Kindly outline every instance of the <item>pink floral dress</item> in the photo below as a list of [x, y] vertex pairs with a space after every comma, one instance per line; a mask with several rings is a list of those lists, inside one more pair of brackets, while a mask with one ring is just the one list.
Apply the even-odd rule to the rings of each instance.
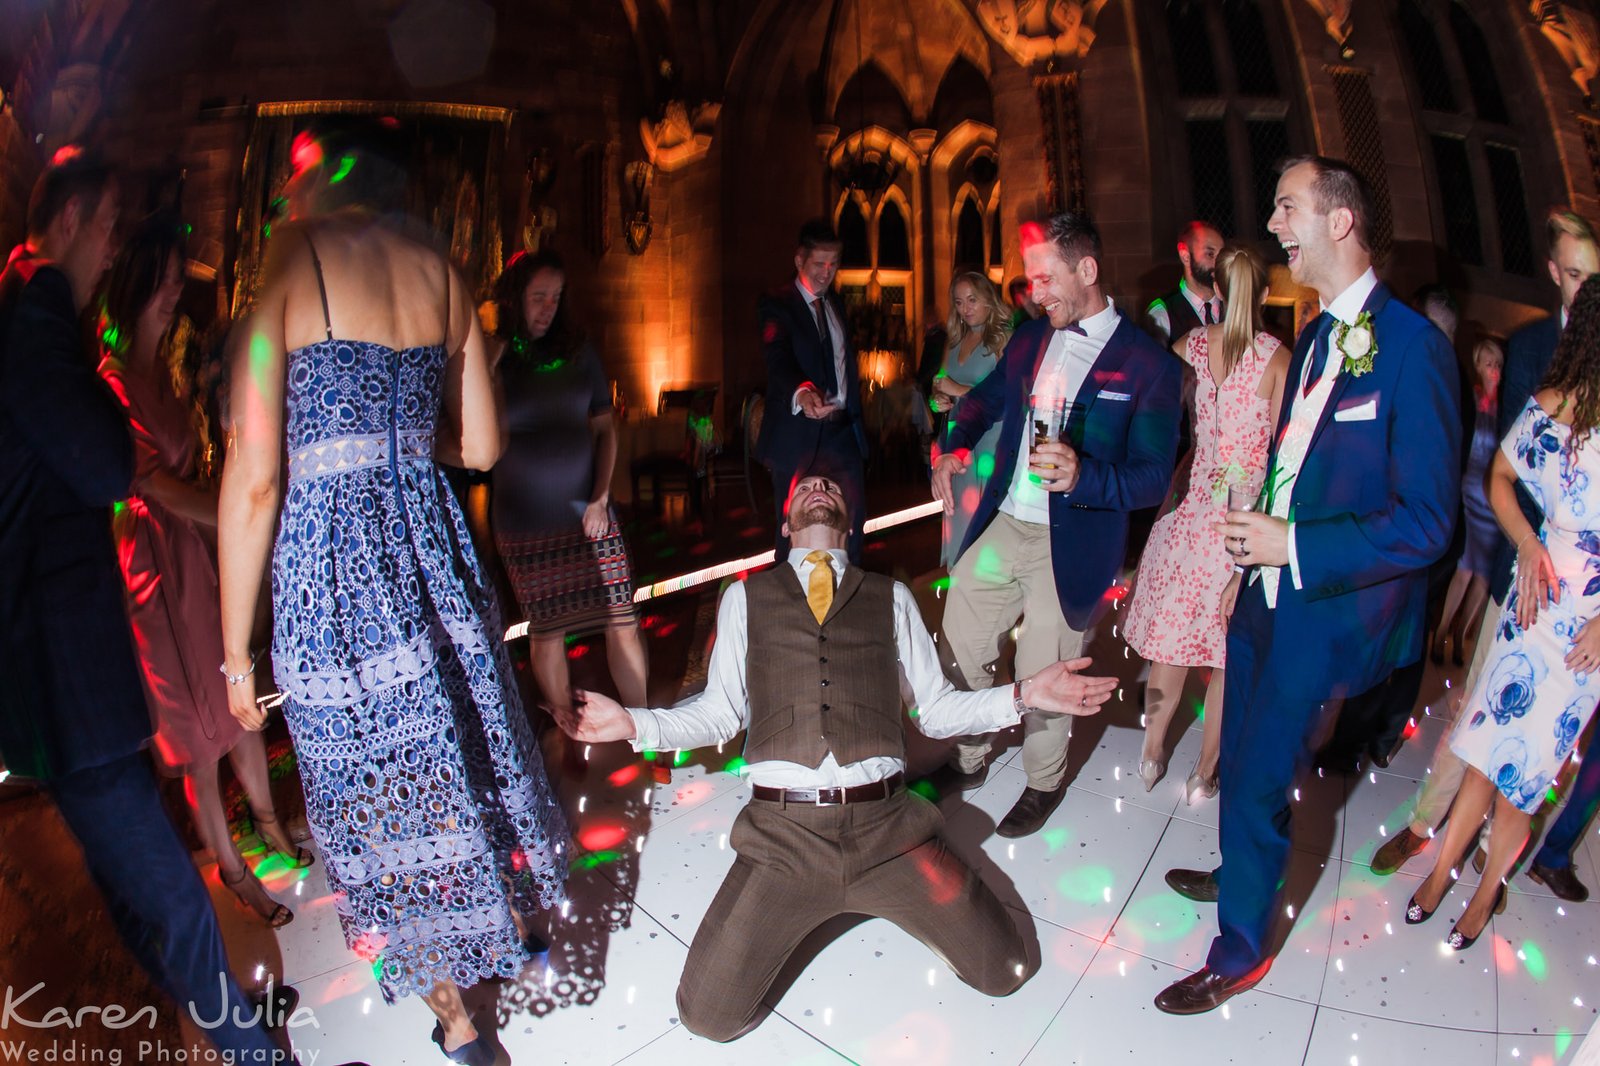
[[1226, 635], [1219, 616], [1221, 595], [1232, 572], [1232, 562], [1213, 523], [1225, 514], [1229, 484], [1259, 484], [1264, 475], [1272, 417], [1269, 400], [1257, 396], [1264, 370], [1280, 343], [1268, 334], [1259, 333], [1220, 387], [1212, 378], [1205, 329], [1196, 329], [1189, 335], [1184, 357], [1196, 371], [1193, 413], [1194, 450], [1187, 493], [1174, 509], [1156, 521], [1140, 563], [1135, 588], [1126, 618], [1124, 636], [1131, 649], [1148, 661], [1181, 666], [1224, 667]]

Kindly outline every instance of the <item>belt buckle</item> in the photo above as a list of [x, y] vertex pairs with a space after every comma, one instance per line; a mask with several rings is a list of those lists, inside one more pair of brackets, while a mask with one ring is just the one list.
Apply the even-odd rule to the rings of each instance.
[[[813, 806], [820, 807], [842, 806], [847, 804], [846, 795], [846, 790], [842, 788], [818, 788], [816, 792], [816, 798]], [[822, 798], [826, 794], [837, 794], [838, 798], [834, 800], [826, 800]]]

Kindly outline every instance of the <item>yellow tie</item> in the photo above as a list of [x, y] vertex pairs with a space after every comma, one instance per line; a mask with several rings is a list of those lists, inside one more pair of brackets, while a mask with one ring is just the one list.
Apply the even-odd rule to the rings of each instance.
[[832, 604], [834, 593], [832, 558], [829, 552], [822, 550], [812, 550], [804, 559], [814, 565], [808, 580], [807, 601], [819, 625], [824, 620]]

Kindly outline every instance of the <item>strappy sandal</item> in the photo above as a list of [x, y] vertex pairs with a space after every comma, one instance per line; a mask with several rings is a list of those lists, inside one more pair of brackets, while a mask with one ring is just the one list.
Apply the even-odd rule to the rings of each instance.
[[[269, 927], [276, 929], [288, 925], [294, 918], [294, 914], [288, 907], [271, 899], [247, 865], [242, 862], [238, 877], [230, 878], [219, 870], [219, 878], [222, 884], [232, 892], [239, 904], [263, 919]], [[250, 898], [244, 890], [252, 880], [261, 898], [271, 905], [271, 909], [263, 912], [263, 905]]]
[[[284, 857], [290, 868], [297, 869], [310, 866], [314, 860], [314, 855], [307, 849], [293, 844], [278, 819], [275, 813], [261, 814], [251, 807], [251, 817], [258, 837], [269, 854], [276, 854]], [[277, 826], [284, 841], [294, 848], [293, 852], [288, 851], [277, 843], [270, 834], [265, 831], [265, 826]]]

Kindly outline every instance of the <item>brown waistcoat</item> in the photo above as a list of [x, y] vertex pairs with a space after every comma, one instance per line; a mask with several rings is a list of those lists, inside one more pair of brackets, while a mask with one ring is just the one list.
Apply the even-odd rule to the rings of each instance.
[[748, 615], [747, 671], [750, 720], [744, 758], [751, 763], [777, 759], [817, 768], [830, 750], [839, 764], [846, 765], [874, 756], [904, 757], [892, 578], [847, 566], [824, 622], [816, 623], [794, 567], [782, 563], [745, 579]]

